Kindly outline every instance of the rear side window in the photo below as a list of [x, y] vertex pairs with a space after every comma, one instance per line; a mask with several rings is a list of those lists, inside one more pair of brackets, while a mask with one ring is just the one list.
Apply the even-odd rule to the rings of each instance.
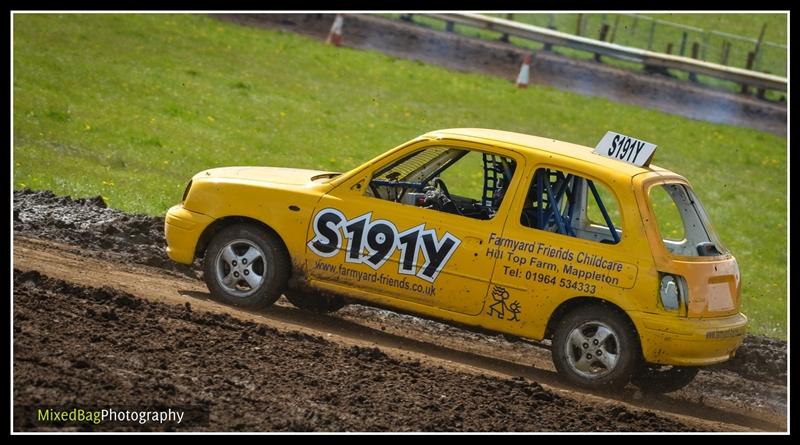
[[685, 239], [685, 235], [683, 223], [679, 210], [674, 201], [667, 191], [663, 186], [656, 186], [650, 189], [650, 199], [655, 214], [659, 231], [663, 239], [667, 241], [679, 242]]
[[676, 255], [683, 256], [716, 256], [728, 253], [714, 230], [704, 208], [690, 187], [680, 183], [654, 185], [650, 187], [648, 195], [662, 241], [667, 250]]
[[550, 168], [540, 168], [535, 171], [524, 205], [520, 221], [523, 226], [573, 237], [609, 244], [616, 244], [621, 240], [622, 224], [618, 203], [612, 192], [603, 184], [579, 175]]

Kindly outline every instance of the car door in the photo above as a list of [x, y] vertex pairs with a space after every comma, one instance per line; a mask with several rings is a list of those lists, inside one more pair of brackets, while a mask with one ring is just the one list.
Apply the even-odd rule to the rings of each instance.
[[638, 240], [627, 235], [641, 231], [630, 211], [635, 208], [632, 195], [617, 193], [596, 175], [559, 165], [543, 163], [532, 167], [525, 175], [522, 188], [518, 190], [501, 237], [491, 243], [499, 258], [492, 281], [493, 299], [487, 307], [486, 316], [507, 319], [514, 317], [520, 320], [519, 330], [537, 338], [541, 336], [550, 314], [562, 303], [574, 297], [603, 298], [618, 301], [636, 282], [639, 265], [649, 253]]
[[[483, 159], [499, 157], [513, 161], [514, 165], [522, 164], [522, 158], [510, 151], [468, 142], [439, 140], [419, 142], [374, 165], [334, 189], [320, 200], [308, 232], [307, 270], [312, 279], [349, 285], [383, 297], [475, 316], [481, 313], [496, 259], [487, 253], [486, 246], [491, 233], [501, 233], [509, 202], [495, 196], [481, 196], [484, 206], [467, 206], [469, 211], [490, 209], [492, 214], [459, 214], [436, 208], [425, 208], [423, 188], [419, 182], [426, 176], [447, 177], [452, 188], [468, 180], [470, 174], [487, 174], [479, 164], [476, 171], [447, 176], [455, 164], [448, 166], [448, 162], [466, 162], [467, 155], [477, 155]], [[490, 181], [491, 195], [501, 188], [512, 189], [517, 185], [513, 177], [505, 185]], [[453, 161], [443, 154], [450, 152], [465, 151], [463, 158]], [[402, 173], [409, 179], [409, 185], [398, 178]], [[398, 184], [406, 186], [400, 193]]]

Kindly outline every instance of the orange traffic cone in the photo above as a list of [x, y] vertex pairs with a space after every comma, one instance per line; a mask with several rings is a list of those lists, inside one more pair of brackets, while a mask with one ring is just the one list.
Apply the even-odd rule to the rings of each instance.
[[342, 41], [342, 36], [343, 14], [337, 14], [329, 33], [326, 42], [328, 44], [332, 44], [335, 46], [340, 46]]
[[516, 81], [516, 85], [520, 88], [527, 88], [530, 80], [530, 65], [532, 60], [532, 56], [530, 53], [525, 55], [519, 74]]

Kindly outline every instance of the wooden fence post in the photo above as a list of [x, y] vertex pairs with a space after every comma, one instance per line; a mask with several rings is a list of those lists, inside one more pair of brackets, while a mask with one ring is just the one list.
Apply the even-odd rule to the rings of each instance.
[[723, 65], [727, 65], [731, 46], [731, 43], [728, 41], [723, 41], [723, 44], [721, 58], [720, 63]]
[[621, 15], [616, 15], [611, 35], [609, 41], [611, 44], [615, 41], [617, 30], [620, 21]]
[[[767, 90], [763, 87], [759, 87], [757, 90], [757, 97], [760, 99], [766, 99], [765, 95], [766, 91]], [[771, 74], [771, 72], [769, 71], [765, 71], [766, 74]]]
[[[601, 41], [605, 41], [606, 36], [608, 33], [609, 29], [609, 25], [603, 23], [600, 30], [599, 39]], [[600, 53], [595, 53], [594, 58], [595, 62], [602, 62]]]
[[708, 47], [709, 41], [709, 33], [706, 31], [704, 31], [701, 51], [700, 58], [705, 61], [706, 60], [706, 51]]
[[[549, 42], [544, 44], [544, 48], [541, 48], [547, 51], [552, 51], [553, 49], [553, 44]], [[556, 28], [556, 24], [551, 21], [549, 25], [547, 25], [547, 29], [550, 29], [555, 30]]]
[[757, 63], [758, 59], [758, 57], [763, 40], [766, 28], [767, 28], [767, 23], [765, 22], [762, 27], [759, 37], [754, 50], [754, 59], [753, 66], [755, 67]]
[[602, 24], [601, 29], [599, 35], [599, 40], [601, 41], [605, 41], [607, 35], [610, 28], [608, 24]]
[[[755, 57], [755, 52], [748, 52], [746, 67], [747, 71], [752, 69]], [[746, 94], [749, 92], [748, 85], [743, 83], [741, 89], [741, 93]]]
[[[552, 13], [548, 24], [548, 29], [554, 30], [558, 29], [557, 28], [553, 19], [553, 15]], [[545, 43], [543, 49], [545, 51], [552, 51], [552, 44], [550, 43]]]
[[686, 47], [687, 37], [687, 33], [685, 30], [682, 34], [680, 48], [679, 54], [680, 56], [684, 56]]
[[[697, 59], [699, 55], [699, 46], [700, 46], [698, 42], [693, 42], [691, 52], [691, 56], [693, 59]], [[696, 73], [692, 72], [690, 72], [688, 78], [689, 76], [689, 80], [693, 82], [697, 82], [697, 80]]]
[[[502, 34], [499, 40], [502, 42], [509, 42], [509, 34], [505, 33], [503, 34]], [[507, 15], [506, 13], [506, 19], [509, 20], [513, 20], [513, 15], [512, 13], [508, 13]]]
[[647, 49], [650, 50], [652, 49], [653, 42], [656, 24], [655, 18], [654, 20], [653, 18], [651, 25], [649, 34], [648, 41]]

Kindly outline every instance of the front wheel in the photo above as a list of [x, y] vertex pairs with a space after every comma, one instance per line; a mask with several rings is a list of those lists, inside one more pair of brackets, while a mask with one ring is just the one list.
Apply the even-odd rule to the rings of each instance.
[[285, 289], [289, 274], [289, 260], [288, 255], [277, 237], [252, 224], [236, 224], [225, 228], [212, 239], [205, 254], [204, 263], [204, 278], [212, 296], [233, 305], [252, 308], [261, 308], [273, 304]]
[[610, 308], [594, 305], [580, 307], [568, 313], [557, 326], [552, 341], [552, 353], [553, 361], [559, 373], [572, 383], [578, 386], [595, 389], [618, 389], [624, 387], [639, 368], [641, 357], [639, 341], [634, 329], [625, 317]]

